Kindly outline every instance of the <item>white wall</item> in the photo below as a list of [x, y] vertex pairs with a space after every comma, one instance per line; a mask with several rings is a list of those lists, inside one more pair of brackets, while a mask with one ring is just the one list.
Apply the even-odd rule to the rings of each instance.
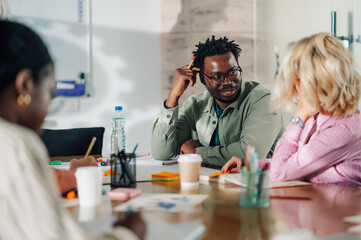
[[354, 23], [355, 21], [354, 28], [354, 34], [355, 38], [358, 38], [360, 35], [360, 42], [355, 43], [354, 48], [354, 55], [359, 67], [361, 67], [361, 1], [357, 0], [355, 0], [354, 3], [354, 8], [355, 12], [354, 17], [355, 15]]
[[[257, 5], [256, 22], [257, 34], [255, 56], [256, 54], [256, 72], [258, 80], [265, 83], [269, 88], [274, 85], [274, 78], [277, 64], [276, 59], [276, 53], [280, 54], [280, 63], [285, 55], [288, 43], [295, 41], [303, 37], [320, 32], [330, 32], [331, 28], [331, 11], [337, 11], [337, 36], [346, 36], [348, 32], [348, 12], [352, 12], [354, 8], [354, 0], [255, 0]], [[358, 14], [361, 14], [360, 8]]]
[[51, 113], [46, 120], [45, 127], [56, 128], [68, 128], [102, 126], [106, 128], [103, 144], [103, 156], [109, 156], [110, 146], [111, 120], [115, 105], [122, 105], [126, 119], [127, 151], [132, 151], [135, 144], [139, 142], [138, 154], [145, 154], [150, 152], [150, 137], [152, 123], [159, 109], [161, 103], [160, 94], [160, 77], [161, 67], [160, 62], [161, 0], [106, 0], [93, 0], [93, 73], [92, 94], [90, 98], [72, 99], [58, 99], [69, 109], [73, 107], [75, 111], [70, 112]]

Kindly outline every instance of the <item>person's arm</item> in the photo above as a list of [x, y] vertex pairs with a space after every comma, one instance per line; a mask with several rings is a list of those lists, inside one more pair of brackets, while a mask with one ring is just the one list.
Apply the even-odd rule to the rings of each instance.
[[77, 187], [76, 179], [74, 173], [75, 173], [75, 169], [71, 170], [53, 169], [53, 172], [55, 176], [56, 182], [58, 186], [60, 193], [63, 194], [72, 189]]
[[191, 127], [185, 114], [182, 109], [180, 112], [178, 117], [178, 105], [177, 107], [168, 109], [164, 107], [161, 110], [153, 124], [151, 140], [151, 146], [152, 156], [156, 159], [163, 160], [167, 160], [176, 156], [179, 154], [181, 144], [185, 141], [191, 138]]
[[345, 149], [351, 140], [351, 134], [348, 128], [344, 125], [336, 124], [321, 131], [320, 132], [316, 131], [310, 140], [306, 145], [300, 146], [298, 144], [302, 130], [303, 129], [296, 125], [289, 124], [281, 139], [278, 142], [271, 162], [270, 177], [272, 181], [281, 181], [298, 180], [315, 173], [323, 171], [333, 165], [338, 163], [343, 156], [349, 154]]
[[190, 84], [193, 87], [196, 83], [196, 76], [200, 69], [196, 67], [188, 68], [188, 65], [176, 70], [174, 74], [172, 86], [168, 96], [153, 124], [151, 140], [151, 149], [153, 157], [160, 160], [167, 160], [179, 154], [180, 145], [185, 141], [191, 138], [191, 133], [189, 125], [185, 115], [181, 112], [178, 117], [179, 108], [178, 103], [179, 99]]
[[203, 159], [203, 163], [208, 166], [221, 168], [230, 158], [235, 156], [245, 160], [247, 145], [253, 145], [260, 159], [266, 158], [268, 153], [273, 145], [282, 128], [282, 120], [280, 114], [270, 112], [269, 106], [270, 106], [270, 94], [264, 94], [249, 106], [246, 119], [243, 123], [243, 128], [238, 141], [224, 146], [206, 147], [201, 147], [197, 148], [197, 154], [201, 155]]
[[60, 193], [63, 194], [72, 189], [77, 187], [75, 172], [78, 167], [87, 166], [98, 166], [93, 156], [88, 156], [87, 158], [81, 159], [72, 159], [70, 162], [70, 170], [53, 169], [53, 170]]

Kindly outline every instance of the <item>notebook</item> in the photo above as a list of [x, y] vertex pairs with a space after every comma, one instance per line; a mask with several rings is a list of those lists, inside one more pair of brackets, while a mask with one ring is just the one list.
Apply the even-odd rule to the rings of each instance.
[[[247, 187], [247, 185], [242, 183], [241, 182], [241, 177], [240, 173], [231, 173], [233, 174], [228, 173], [230, 174], [223, 174], [214, 176], [200, 175], [200, 182], [206, 183], [207, 182], [215, 182], [221, 184], [234, 184], [238, 185], [242, 187]], [[299, 186], [303, 186], [310, 185], [310, 182], [296, 181], [278, 182], [274, 182], [270, 181], [269, 187], [273, 189], [278, 188], [294, 187]]]

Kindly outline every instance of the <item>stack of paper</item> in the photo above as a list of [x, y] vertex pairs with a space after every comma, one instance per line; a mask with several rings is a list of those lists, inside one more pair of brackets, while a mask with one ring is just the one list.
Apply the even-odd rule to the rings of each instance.
[[[213, 174], [209, 176], [204, 175], [200, 175], [200, 182], [215, 182], [221, 184], [225, 184], [230, 183], [238, 185], [242, 187], [247, 187], [247, 185], [241, 182], [241, 177], [240, 173], [233, 173], [231, 174]], [[308, 182], [296, 181], [278, 182], [274, 182], [270, 181], [269, 186], [271, 188], [279, 188], [294, 187], [299, 186], [310, 185], [310, 183]]]

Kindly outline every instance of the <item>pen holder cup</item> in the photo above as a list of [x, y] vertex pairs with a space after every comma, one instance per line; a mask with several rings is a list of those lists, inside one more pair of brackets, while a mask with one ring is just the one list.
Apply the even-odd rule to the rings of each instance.
[[269, 198], [269, 170], [265, 171], [257, 171], [253, 173], [248, 171], [240, 171], [242, 185], [241, 190], [240, 201], [240, 205], [244, 207], [268, 207], [270, 203]]
[[126, 154], [123, 152], [119, 152], [121, 153], [111, 155], [111, 187], [135, 187], [136, 185], [136, 159], [134, 154]]

